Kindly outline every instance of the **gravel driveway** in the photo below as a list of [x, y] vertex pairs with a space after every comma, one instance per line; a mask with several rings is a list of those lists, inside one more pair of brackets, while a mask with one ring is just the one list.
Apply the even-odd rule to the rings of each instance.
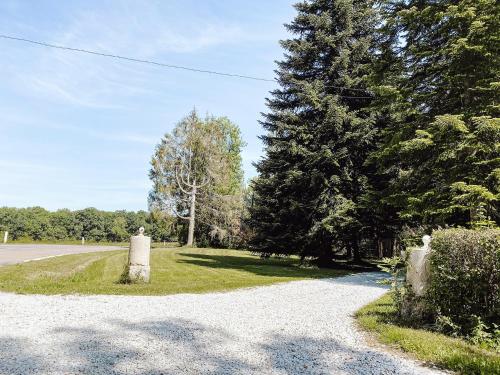
[[411, 361], [367, 345], [363, 336], [355, 327], [352, 315], [358, 308], [382, 295], [386, 290], [374, 282], [381, 274], [372, 273], [355, 275], [334, 279], [300, 281], [223, 293], [192, 295], [187, 294], [158, 297], [116, 296], [47, 296], [0, 294], [0, 374], [7, 374], [302, 374], [437, 374], [437, 371], [422, 367]]

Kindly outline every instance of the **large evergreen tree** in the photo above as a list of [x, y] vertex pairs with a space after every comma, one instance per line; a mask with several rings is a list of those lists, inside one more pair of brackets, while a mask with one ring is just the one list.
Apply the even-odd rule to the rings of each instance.
[[383, 147], [376, 153], [385, 172], [393, 171], [393, 178], [384, 191], [384, 200], [397, 209], [402, 219], [411, 224], [457, 225], [499, 222], [498, 209], [500, 171], [499, 146], [500, 134], [498, 97], [500, 69], [499, 52], [500, 8], [495, 0], [395, 0], [383, 2], [387, 12], [386, 24], [392, 34], [397, 36], [392, 47], [405, 71], [396, 84], [402, 109], [403, 119], [397, 128], [392, 128]]
[[253, 243], [254, 249], [266, 253], [299, 254], [303, 257], [311, 256], [329, 263], [335, 252], [342, 251], [359, 258], [359, 249], [364, 227], [362, 198], [367, 193], [368, 185], [365, 162], [374, 138], [374, 118], [368, 110], [372, 97], [368, 89], [372, 63], [372, 38], [376, 21], [372, 2], [363, 0], [313, 0], [296, 4], [297, 16], [286, 28], [296, 37], [280, 42], [286, 52], [284, 60], [278, 63], [277, 74], [280, 88], [272, 92], [272, 98], [268, 100], [269, 110], [262, 123], [267, 132], [262, 138], [265, 144], [266, 157], [256, 165], [260, 176], [254, 182], [254, 194], [251, 221], [256, 233]]

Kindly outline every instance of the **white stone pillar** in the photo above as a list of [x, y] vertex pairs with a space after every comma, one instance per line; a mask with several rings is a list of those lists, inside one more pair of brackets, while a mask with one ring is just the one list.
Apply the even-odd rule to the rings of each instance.
[[149, 282], [150, 278], [150, 254], [151, 238], [148, 236], [144, 236], [144, 229], [142, 226], [139, 230], [139, 235], [131, 237], [129, 256], [129, 278], [131, 282]]
[[407, 274], [406, 278], [416, 296], [422, 296], [427, 288], [430, 274], [430, 263], [429, 261], [431, 236], [427, 235], [422, 237], [423, 246], [419, 248], [410, 250], [408, 261]]
[[85, 239], [83, 236], [81, 239], [81, 244], [84, 245], [85, 243]]
[[8, 240], [8, 236], [9, 232], [7, 231], [5, 231], [3, 241], [3, 243], [7, 243]]

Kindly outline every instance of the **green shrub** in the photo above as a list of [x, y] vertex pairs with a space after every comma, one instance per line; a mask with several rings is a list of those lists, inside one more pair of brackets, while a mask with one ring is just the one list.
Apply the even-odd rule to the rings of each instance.
[[500, 318], [500, 230], [496, 229], [477, 230], [455, 229], [435, 230], [432, 237], [431, 270], [431, 280], [426, 296], [429, 304], [434, 310], [437, 316], [437, 326], [448, 333], [465, 335], [471, 338], [478, 337], [486, 338], [498, 334], [495, 324], [499, 324]]

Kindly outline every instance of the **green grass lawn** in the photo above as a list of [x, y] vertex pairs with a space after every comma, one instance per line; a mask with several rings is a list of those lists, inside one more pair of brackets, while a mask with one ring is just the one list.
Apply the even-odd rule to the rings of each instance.
[[127, 285], [118, 283], [127, 261], [127, 250], [69, 255], [15, 265], [0, 267], [0, 290], [21, 293], [52, 294], [116, 294], [139, 295], [162, 295], [178, 293], [197, 293], [227, 290], [294, 280], [342, 276], [350, 272], [345, 270], [313, 269], [300, 268], [296, 258], [278, 259], [261, 259], [245, 251], [213, 249], [178, 248], [153, 249], [151, 255], [151, 283]]
[[395, 323], [395, 310], [393, 306], [391, 296], [388, 294], [368, 305], [357, 312], [356, 317], [363, 328], [373, 333], [378, 340], [383, 343], [404, 351], [422, 361], [434, 364], [441, 368], [451, 370], [463, 374], [500, 374], [500, 354], [492, 351], [488, 351], [457, 338], [452, 338], [448, 336], [423, 329], [416, 329], [401, 326]]

